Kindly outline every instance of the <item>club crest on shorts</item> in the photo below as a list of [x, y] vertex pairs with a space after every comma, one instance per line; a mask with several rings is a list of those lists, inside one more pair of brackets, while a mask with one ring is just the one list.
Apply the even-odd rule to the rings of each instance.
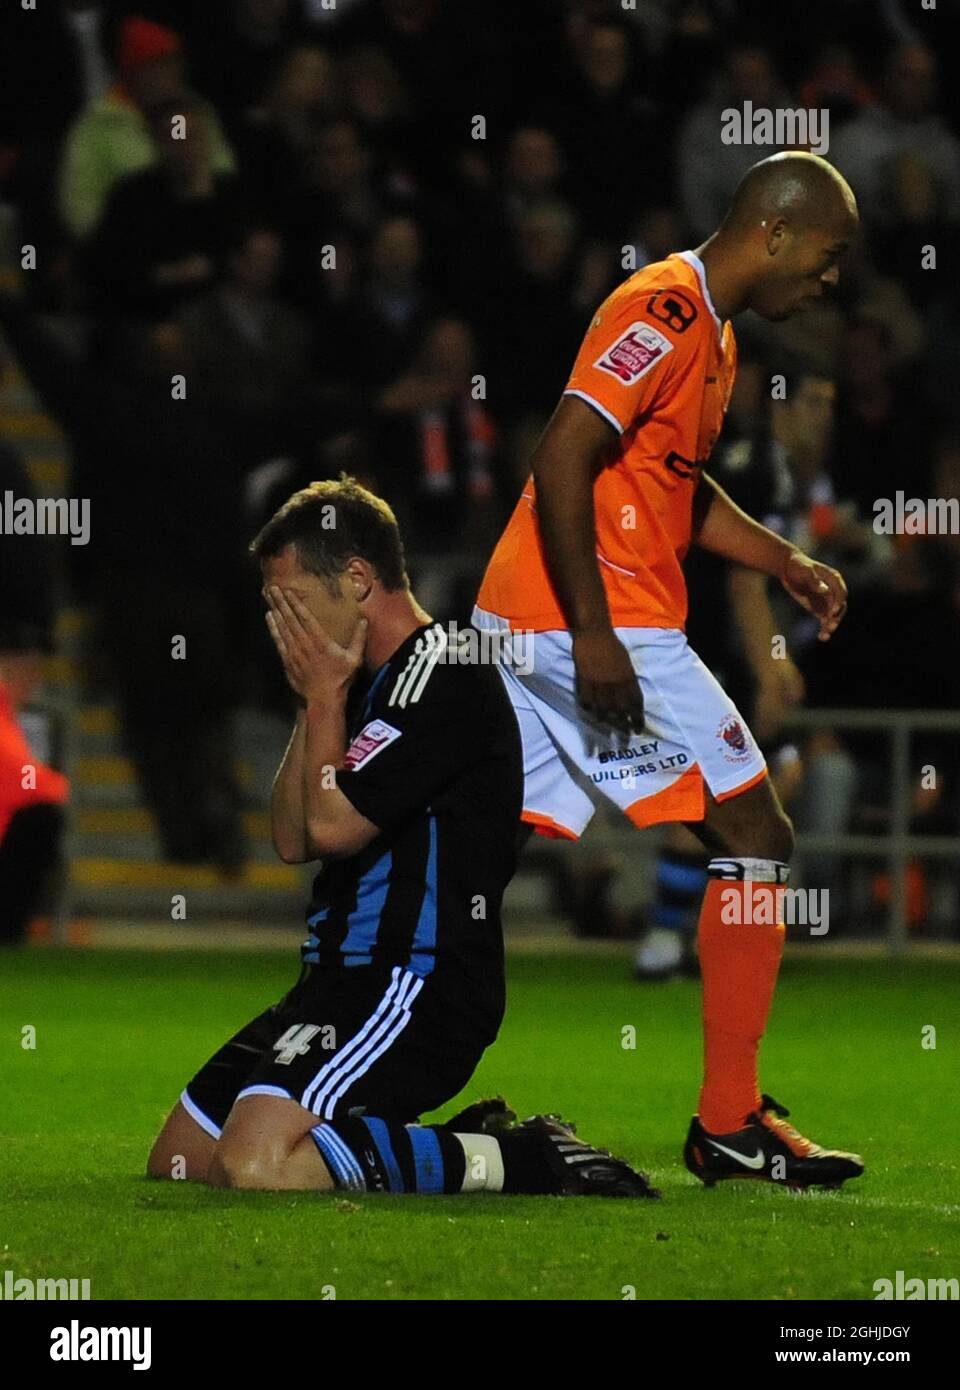
[[644, 322], [638, 321], [630, 326], [593, 365], [614, 375], [623, 383], [628, 385], [637, 381], [663, 357], [673, 350], [673, 343], [656, 329]]
[[717, 732], [718, 736], [728, 751], [725, 755], [726, 761], [739, 761], [748, 751], [748, 737], [740, 720], [733, 716], [727, 715], [721, 723]]

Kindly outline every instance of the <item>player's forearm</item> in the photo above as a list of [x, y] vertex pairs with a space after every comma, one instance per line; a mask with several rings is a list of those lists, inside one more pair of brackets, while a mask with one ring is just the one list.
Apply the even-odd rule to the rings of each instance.
[[767, 577], [763, 574], [738, 565], [731, 568], [727, 578], [727, 586], [734, 615], [749, 665], [755, 677], [760, 681], [769, 673], [773, 639], [777, 634], [775, 621], [767, 592]]
[[575, 633], [610, 627], [609, 609], [596, 555], [596, 539], [593, 494], [593, 469], [591, 463], [579, 455], [568, 456], [549, 446], [545, 440], [534, 456], [533, 471], [537, 492], [537, 512], [547, 571], [570, 630]]
[[782, 577], [789, 556], [794, 553], [795, 547], [750, 517], [738, 507], [712, 478], [704, 473], [701, 484], [705, 497], [699, 508], [702, 518], [694, 540], [699, 546], [732, 562], [773, 577]]
[[346, 706], [347, 686], [342, 691], [329, 696], [321, 702], [308, 700], [304, 713], [305, 745], [302, 788], [307, 849], [310, 857], [332, 854], [339, 852], [338, 834], [351, 809], [336, 782], [336, 771], [343, 767], [346, 750]]
[[274, 780], [271, 796], [271, 830], [274, 846], [280, 858], [289, 863], [304, 863], [308, 857], [305, 814], [303, 796], [306, 729], [305, 710], [298, 711], [295, 727]]

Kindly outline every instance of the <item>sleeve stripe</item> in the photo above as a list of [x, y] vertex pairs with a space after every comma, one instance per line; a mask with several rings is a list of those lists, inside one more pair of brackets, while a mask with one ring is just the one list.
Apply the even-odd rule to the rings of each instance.
[[429, 676], [443, 656], [447, 646], [447, 636], [440, 624], [436, 624], [423, 634], [403, 671], [399, 675], [395, 686], [388, 700], [388, 705], [404, 707], [419, 700]]
[[567, 396], [574, 396], [581, 399], [590, 406], [609, 424], [616, 430], [618, 434], [623, 434], [624, 428], [612, 413], [585, 392], [577, 389], [566, 389], [563, 394]]

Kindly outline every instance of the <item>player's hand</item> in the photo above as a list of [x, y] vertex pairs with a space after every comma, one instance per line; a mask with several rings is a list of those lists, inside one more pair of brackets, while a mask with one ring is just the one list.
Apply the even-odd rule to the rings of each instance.
[[573, 657], [575, 666], [577, 699], [583, 710], [601, 723], [609, 725], [626, 735], [644, 728], [644, 703], [639, 680], [626, 649], [611, 628], [573, 634]]
[[820, 620], [819, 641], [829, 640], [845, 614], [847, 607], [847, 587], [841, 575], [837, 570], [813, 560], [797, 549], [788, 557], [781, 579], [784, 588], [799, 604]]
[[300, 598], [290, 590], [272, 586], [266, 591], [269, 610], [266, 616], [267, 625], [281, 658], [288, 681], [295, 692], [308, 702], [324, 703], [342, 697], [354, 679], [362, 664], [368, 619], [360, 617], [348, 646], [344, 648], [334, 641]]

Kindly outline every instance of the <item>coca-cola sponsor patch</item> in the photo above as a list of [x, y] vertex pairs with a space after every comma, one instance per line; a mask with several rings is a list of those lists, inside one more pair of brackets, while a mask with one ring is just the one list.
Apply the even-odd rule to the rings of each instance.
[[659, 331], [646, 323], [638, 322], [631, 325], [611, 347], [607, 349], [594, 365], [613, 374], [624, 384], [633, 384], [673, 349], [673, 343]]
[[355, 771], [367, 763], [393, 741], [401, 736], [401, 731], [382, 720], [377, 719], [368, 723], [357, 735], [346, 751], [344, 764], [347, 769]]

